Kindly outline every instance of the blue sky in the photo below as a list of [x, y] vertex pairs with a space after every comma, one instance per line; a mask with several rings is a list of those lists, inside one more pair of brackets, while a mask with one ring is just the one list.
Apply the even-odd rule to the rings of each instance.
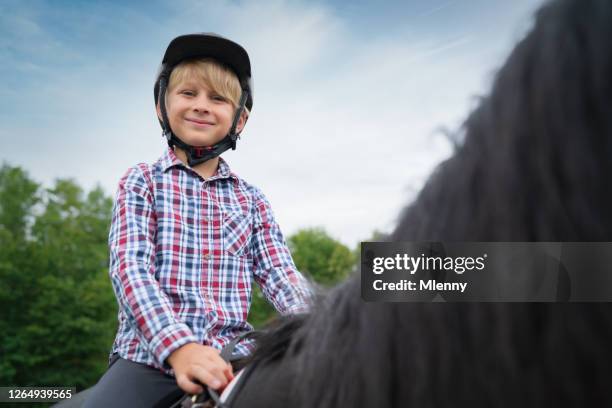
[[255, 107], [237, 151], [224, 154], [234, 170], [266, 193], [286, 234], [307, 226], [321, 226], [350, 246], [368, 237], [373, 229], [391, 230], [401, 208], [411, 200], [435, 165], [451, 153], [451, 145], [439, 129], [456, 130], [479, 96], [486, 93], [497, 68], [531, 24], [531, 16], [542, 0], [495, 1], [491, 0], [369, 1], [234, 1], [160, 0], [136, 2], [116, 1], [0, 1], [0, 74], [4, 80], [0, 92], [0, 161], [24, 167], [32, 177], [48, 186], [57, 178], [71, 177], [88, 189], [99, 183], [111, 195], [125, 170], [137, 162], [153, 162], [165, 148], [153, 108], [152, 88], [159, 61], [171, 38], [189, 32], [215, 31], [242, 44], [251, 55], [255, 87]]

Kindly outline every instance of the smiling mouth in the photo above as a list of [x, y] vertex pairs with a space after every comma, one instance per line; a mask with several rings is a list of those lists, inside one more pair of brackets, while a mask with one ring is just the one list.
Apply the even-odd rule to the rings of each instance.
[[206, 127], [213, 126], [214, 124], [214, 123], [207, 121], [200, 120], [187, 118], [185, 120], [197, 126], [202, 127]]

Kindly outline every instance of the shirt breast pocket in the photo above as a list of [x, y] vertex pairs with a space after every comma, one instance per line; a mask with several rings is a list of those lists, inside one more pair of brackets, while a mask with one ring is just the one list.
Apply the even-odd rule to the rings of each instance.
[[223, 211], [223, 223], [224, 247], [227, 252], [236, 256], [243, 256], [248, 253], [250, 240], [252, 231], [252, 218], [250, 214], [245, 212], [240, 208], [225, 208]]

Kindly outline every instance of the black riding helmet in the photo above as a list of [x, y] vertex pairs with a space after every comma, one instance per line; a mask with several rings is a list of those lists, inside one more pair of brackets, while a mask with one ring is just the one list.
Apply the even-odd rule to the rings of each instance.
[[[201, 33], [184, 35], [177, 37], [170, 42], [161, 63], [154, 86], [154, 98], [156, 106], [159, 100], [162, 119], [160, 124], [170, 147], [175, 145], [182, 149], [186, 152], [189, 166], [194, 166], [217, 156], [229, 149], [235, 150], [239, 134], [235, 132], [238, 121], [245, 107], [251, 112], [253, 103], [251, 71], [250, 61], [247, 52], [239, 44], [213, 33]], [[170, 75], [174, 67], [184, 60], [196, 58], [212, 58], [231, 69], [236, 75], [240, 83], [242, 94], [228, 135], [214, 146], [191, 146], [182, 141], [173, 133], [168, 120], [165, 102], [165, 97]]]

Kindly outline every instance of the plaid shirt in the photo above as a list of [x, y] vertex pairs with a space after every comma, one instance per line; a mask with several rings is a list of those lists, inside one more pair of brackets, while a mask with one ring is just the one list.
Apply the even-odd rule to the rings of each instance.
[[[192, 341], [220, 349], [235, 337], [251, 330], [247, 317], [251, 302], [251, 283], [253, 278], [260, 286], [265, 296], [281, 314], [306, 312], [312, 297], [309, 285], [296, 268], [267, 200], [260, 191], [231, 172], [226, 162], [220, 159], [217, 173], [206, 181], [178, 159], [170, 147], [154, 165], [140, 164], [129, 169], [120, 182], [114, 206], [109, 239], [111, 280], [120, 308], [118, 316], [119, 326], [111, 354], [117, 352], [122, 358], [156, 367], [172, 376], [173, 372], [165, 360], [173, 351]], [[248, 341], [237, 345], [237, 354], [247, 355], [253, 347]]]

